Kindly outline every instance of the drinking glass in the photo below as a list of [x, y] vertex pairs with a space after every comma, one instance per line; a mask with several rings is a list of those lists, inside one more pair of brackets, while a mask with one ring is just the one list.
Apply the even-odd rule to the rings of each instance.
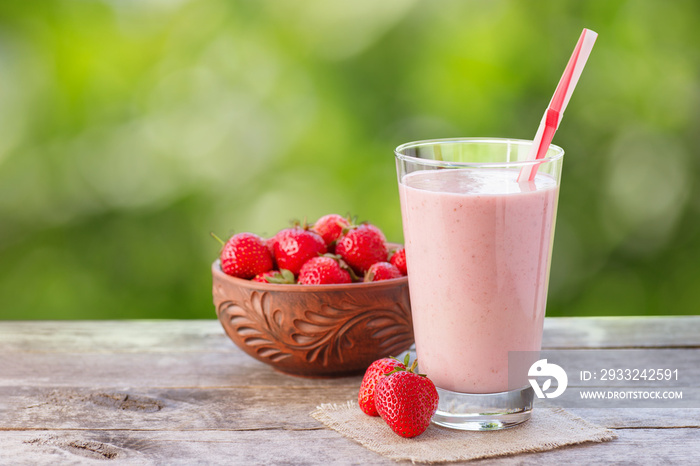
[[[540, 351], [561, 172], [564, 150], [552, 145], [542, 160], [527, 160], [532, 141], [494, 138], [463, 138], [411, 142], [401, 145], [395, 151], [418, 367], [436, 384], [440, 399], [433, 423], [462, 430], [495, 430], [519, 424], [530, 418], [534, 391], [527, 380], [527, 367], [509, 371], [520, 375], [509, 377], [508, 352], [535, 352]], [[534, 180], [519, 181], [520, 171], [534, 172]]]

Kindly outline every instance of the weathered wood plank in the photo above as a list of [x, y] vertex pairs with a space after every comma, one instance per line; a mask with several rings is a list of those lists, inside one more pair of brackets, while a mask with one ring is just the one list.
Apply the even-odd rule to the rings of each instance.
[[280, 430], [255, 430], [242, 432], [221, 431], [191, 432], [87, 431], [65, 431], [48, 433], [36, 432], [0, 432], [0, 464], [19, 464], [30, 465], [54, 463], [65, 464], [162, 464], [193, 465], [202, 464], [255, 465], [285, 464], [294, 465], [339, 463], [344, 464], [375, 464], [382, 461], [382, 457], [329, 430], [296, 431]]
[[[235, 464], [258, 465], [278, 464], [295, 465], [358, 464], [397, 464], [328, 429], [318, 430], [282, 430], [165, 432], [72, 430], [53, 432], [0, 432], [0, 464], [30, 465], [55, 463], [66, 464]], [[582, 444], [543, 452], [469, 462], [469, 465], [497, 465], [586, 464], [686, 464], [690, 460], [700, 457], [699, 429], [617, 429], [619, 438], [611, 442]]]
[[658, 347], [667, 348], [700, 347], [700, 316], [671, 316], [657, 317], [592, 317], [588, 318], [572, 317], [546, 318], [544, 326], [543, 348], [641, 348]]
[[224, 332], [217, 319], [209, 320], [135, 320], [113, 321], [0, 321], [0, 353], [49, 353], [53, 354], [76, 353], [142, 353], [146, 352], [159, 353], [180, 353], [193, 352], [197, 353], [228, 352], [234, 345]]
[[[0, 353], [104, 353], [145, 353], [228, 352], [234, 346], [224, 333], [218, 321], [212, 320], [142, 320], [120, 321], [0, 321]], [[637, 317], [546, 318], [543, 347], [550, 348], [696, 347], [700, 347], [700, 316], [676, 316], [672, 317]]]
[[[102, 390], [81, 388], [35, 388], [7, 387], [0, 389], [0, 430], [40, 429], [45, 430], [83, 429], [98, 430], [206, 430], [311, 429], [321, 427], [309, 414], [321, 403], [342, 403], [356, 398], [359, 382], [356, 386], [340, 387], [327, 387], [320, 391], [314, 387], [242, 387], [222, 389], [110, 389]], [[611, 428], [637, 428], [700, 427], [700, 409], [671, 408], [667, 409], [612, 409], [566, 408], [588, 421]]]
[[[356, 396], [361, 376], [332, 379], [306, 379], [282, 374], [247, 356], [230, 342], [216, 320], [184, 321], [0, 322], [0, 464], [41, 464], [54, 463], [85, 464], [329, 464], [393, 464], [319, 424], [308, 415], [319, 403], [341, 403]], [[579, 464], [631, 461], [662, 463], [700, 457], [700, 409], [609, 409], [571, 408], [574, 413], [594, 423], [619, 429], [620, 439], [610, 443], [566, 448], [544, 453], [470, 463], [475, 464], [533, 464], [561, 462]], [[675, 318], [562, 318], [546, 320], [544, 344], [545, 348], [593, 348], [650, 348], [649, 355], [666, 360], [668, 353], [687, 381], [700, 382], [700, 316]], [[624, 354], [607, 363], [624, 362]]]
[[[570, 412], [592, 423], [614, 429], [656, 428], [660, 429], [673, 428], [700, 428], [700, 408], [689, 409], [685, 408], [667, 408], [609, 409], [587, 408], [565, 408]], [[697, 434], [700, 443], [700, 429]]]
[[72, 429], [157, 430], [205, 430], [314, 429], [322, 426], [309, 415], [320, 403], [343, 403], [357, 397], [358, 386], [346, 387], [326, 387], [321, 391], [314, 387], [246, 387], [219, 389], [125, 389], [43, 388], [1, 387], [0, 429], [42, 429], [49, 430]]
[[[235, 347], [228, 352], [200, 353], [118, 353], [36, 354], [32, 353], [14, 354], [0, 354], [0, 386], [45, 386], [49, 387], [81, 385], [87, 387], [165, 387], [169, 388], [204, 387], [270, 386], [285, 387], [333, 387], [359, 385], [362, 376], [321, 379], [304, 378], [280, 373], [268, 366], [251, 358]], [[579, 350], [568, 352], [562, 356], [577, 361], [589, 361], [583, 368], [592, 370], [607, 368], [650, 367], [678, 369], [680, 382], [652, 383], [652, 387], [689, 385], [693, 381], [700, 381], [700, 348], [681, 349], [655, 349], [615, 351]], [[591, 381], [582, 386], [589, 387], [609, 385], [599, 381]], [[648, 385], [640, 381], [632, 384], [638, 388]], [[569, 384], [576, 387], [577, 379], [571, 379]]]
[[0, 386], [73, 386], [78, 385], [88, 387], [223, 387], [244, 386], [331, 387], [359, 383], [360, 376], [325, 379], [312, 379], [283, 374], [235, 349], [222, 353], [122, 353], [32, 354], [0, 354]]
[[538, 466], [545, 464], [596, 465], [615, 464], [638, 465], [662, 465], [678, 463], [685, 464], [692, 463], [700, 454], [700, 436], [697, 429], [673, 429], [663, 430], [624, 429], [616, 431], [618, 438], [610, 442], [594, 444], [585, 444], [558, 449], [540, 453], [523, 454], [494, 460], [488, 459], [473, 462], [469, 465], [492, 465], [507, 466], [511, 465], [526, 466]]

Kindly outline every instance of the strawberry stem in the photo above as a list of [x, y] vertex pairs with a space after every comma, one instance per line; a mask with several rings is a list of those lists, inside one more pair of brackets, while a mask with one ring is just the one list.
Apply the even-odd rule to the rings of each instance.
[[210, 235], [216, 240], [223, 246], [225, 246], [225, 242], [213, 232], [210, 232]]
[[342, 256], [335, 254], [330, 253], [326, 253], [321, 256], [330, 257], [337, 261], [341, 268], [349, 273], [351, 278], [351, 282], [358, 282], [362, 281], [361, 279], [353, 270], [342, 258]]
[[[410, 357], [410, 353], [407, 353], [404, 359], [403, 363], [405, 367], [395, 367], [393, 370], [383, 375], [388, 376], [397, 372], [405, 371], [408, 372], [413, 373], [422, 377], [426, 377], [426, 374], [421, 374], [416, 372], [417, 367], [418, 363], [417, 357], [409, 367]], [[398, 360], [396, 357], [392, 359]]]

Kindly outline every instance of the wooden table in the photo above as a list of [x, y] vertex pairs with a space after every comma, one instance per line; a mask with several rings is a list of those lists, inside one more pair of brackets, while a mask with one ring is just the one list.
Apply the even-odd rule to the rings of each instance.
[[[362, 377], [334, 379], [306, 379], [283, 375], [246, 355], [231, 343], [216, 320], [180, 321], [10, 321], [0, 322], [0, 464], [382, 464], [394, 463], [324, 427], [308, 414], [320, 403], [354, 400]], [[700, 462], [700, 409], [575, 409], [570, 410], [587, 420], [616, 430], [620, 438], [609, 443], [580, 445], [546, 452], [479, 461], [472, 464], [576, 464], [617, 462], [651, 464]], [[700, 363], [700, 316], [683, 317], [613, 318], [549, 318], [545, 326], [544, 348], [668, 348]], [[689, 374], [700, 387], [700, 376], [697, 370]]]

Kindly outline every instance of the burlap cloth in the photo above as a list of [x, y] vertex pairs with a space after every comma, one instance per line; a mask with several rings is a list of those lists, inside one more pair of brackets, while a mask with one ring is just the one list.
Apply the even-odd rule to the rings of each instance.
[[394, 434], [381, 418], [367, 416], [360, 409], [356, 401], [349, 401], [345, 404], [323, 404], [311, 413], [312, 417], [341, 434], [352, 439], [371, 450], [396, 461], [403, 460], [432, 463], [461, 461], [531, 452], [540, 452], [554, 449], [559, 447], [587, 442], [600, 442], [612, 440], [617, 437], [613, 431], [590, 423], [560, 408], [536, 406], [530, 420], [518, 426], [500, 431], [482, 432], [461, 431], [444, 428], [431, 424], [423, 434], [412, 439], [406, 439]]

